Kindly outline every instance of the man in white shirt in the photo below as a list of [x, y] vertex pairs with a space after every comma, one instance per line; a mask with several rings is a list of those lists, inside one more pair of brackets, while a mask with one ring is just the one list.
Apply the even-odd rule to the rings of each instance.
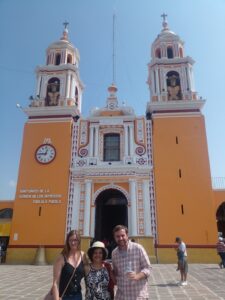
[[182, 286], [186, 286], [187, 284], [187, 278], [188, 268], [187, 255], [186, 246], [185, 244], [180, 237], [176, 237], [175, 241], [178, 245], [177, 250], [178, 264], [178, 268], [180, 271], [181, 279], [180, 283]]

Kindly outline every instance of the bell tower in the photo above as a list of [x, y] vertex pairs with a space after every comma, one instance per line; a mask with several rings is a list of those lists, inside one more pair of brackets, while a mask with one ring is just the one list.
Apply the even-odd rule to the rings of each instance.
[[23, 261], [25, 263], [31, 263], [37, 248], [41, 246], [47, 249], [50, 262], [55, 249], [63, 247], [66, 230], [66, 223], [69, 215], [68, 208], [68, 201], [70, 190], [70, 176], [71, 154], [73, 143], [75, 128], [80, 115], [82, 100], [83, 85], [79, 76], [79, 52], [68, 39], [68, 23], [65, 22], [62, 36], [60, 40], [53, 43], [48, 47], [46, 54], [46, 65], [36, 67], [37, 82], [35, 94], [31, 99], [30, 105], [22, 109], [28, 118], [24, 128], [23, 139], [14, 209], [7, 260], [11, 262]]
[[[148, 83], [150, 91], [150, 100], [147, 105], [146, 116], [152, 123], [153, 165], [156, 206], [157, 230], [156, 244], [159, 261], [164, 262], [165, 253], [169, 254], [176, 236], [181, 236], [188, 245], [193, 246], [193, 257], [197, 260], [207, 248], [214, 244], [217, 234], [215, 218], [213, 215], [211, 179], [204, 117], [201, 110], [205, 102], [202, 98], [198, 96], [194, 86], [193, 69], [194, 62], [192, 58], [185, 55], [184, 44], [180, 37], [170, 30], [165, 14], [163, 14], [162, 29], [153, 43], [151, 49], [151, 60], [148, 66]], [[171, 251], [171, 259], [174, 255], [174, 251]]]

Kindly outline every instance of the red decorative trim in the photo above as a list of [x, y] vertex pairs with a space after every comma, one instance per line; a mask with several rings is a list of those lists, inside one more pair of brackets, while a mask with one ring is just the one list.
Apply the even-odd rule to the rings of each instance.
[[69, 117], [73, 118], [73, 116], [71, 115], [49, 115], [45, 116], [30, 116], [29, 119], [39, 119], [54, 118], [62, 118]]
[[[186, 244], [186, 247], [190, 249], [191, 248], [196, 248], [207, 249], [216, 248], [216, 245], [201, 245], [203, 244], [199, 245], [201, 244], [197, 245], [191, 244]], [[176, 248], [177, 246], [177, 244], [155, 244], [155, 248]]]
[[182, 112], [180, 113], [187, 112], [200, 112], [200, 110], [198, 109], [184, 109], [182, 110], [161, 110], [163, 111], [159, 110], [156, 110], [152, 112], [152, 114], [159, 113], [173, 113]]
[[8, 248], [37, 248], [41, 247], [48, 248], [62, 248], [65, 246], [63, 245], [40, 245], [42, 246], [38, 245], [9, 245]]

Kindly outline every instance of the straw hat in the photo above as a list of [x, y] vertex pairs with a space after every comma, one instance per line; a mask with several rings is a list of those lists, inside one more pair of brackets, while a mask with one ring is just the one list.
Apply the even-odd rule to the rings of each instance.
[[104, 243], [100, 241], [96, 241], [96, 243], [95, 241], [89, 249], [88, 249], [87, 253], [89, 258], [91, 259], [92, 256], [94, 251], [96, 248], [100, 248], [102, 249], [105, 257], [103, 257], [103, 261], [108, 255], [108, 251], [105, 247]]

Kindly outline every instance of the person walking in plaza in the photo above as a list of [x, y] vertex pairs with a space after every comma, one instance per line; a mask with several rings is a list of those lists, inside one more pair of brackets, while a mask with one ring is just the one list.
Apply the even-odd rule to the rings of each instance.
[[224, 240], [221, 236], [220, 238], [219, 236], [218, 241], [216, 245], [217, 253], [220, 257], [221, 258], [221, 262], [219, 264], [220, 268], [224, 268], [223, 267], [225, 268], [225, 245]]
[[181, 279], [179, 283], [180, 285], [185, 286], [187, 285], [187, 278], [188, 268], [187, 255], [186, 246], [185, 244], [180, 237], [176, 237], [175, 241], [178, 245], [177, 249], [178, 264], [178, 268], [177, 268], [180, 272]]
[[130, 241], [128, 237], [128, 230], [126, 226], [121, 225], [117, 225], [113, 230], [113, 235], [116, 242], [117, 246], [112, 253], [112, 261], [114, 274], [116, 278], [117, 289], [115, 297], [115, 300], [136, 300], [149, 299], [148, 288], [148, 278], [151, 272], [151, 265], [147, 254], [144, 248], [140, 244], [136, 243]]
[[87, 253], [91, 263], [85, 270], [86, 294], [85, 300], [110, 300], [114, 299], [114, 290], [113, 292], [114, 284], [114, 278], [111, 265], [104, 260], [107, 258], [108, 252], [103, 242], [99, 241], [95, 241], [92, 245], [88, 250]]
[[53, 267], [53, 284], [52, 289], [53, 299], [56, 300], [62, 299], [65, 300], [82, 300], [81, 287], [81, 281], [85, 274], [85, 267], [89, 264], [86, 255], [80, 249], [80, 244], [81, 240], [78, 231], [73, 230], [68, 233], [64, 247], [63, 251], [57, 259]]

